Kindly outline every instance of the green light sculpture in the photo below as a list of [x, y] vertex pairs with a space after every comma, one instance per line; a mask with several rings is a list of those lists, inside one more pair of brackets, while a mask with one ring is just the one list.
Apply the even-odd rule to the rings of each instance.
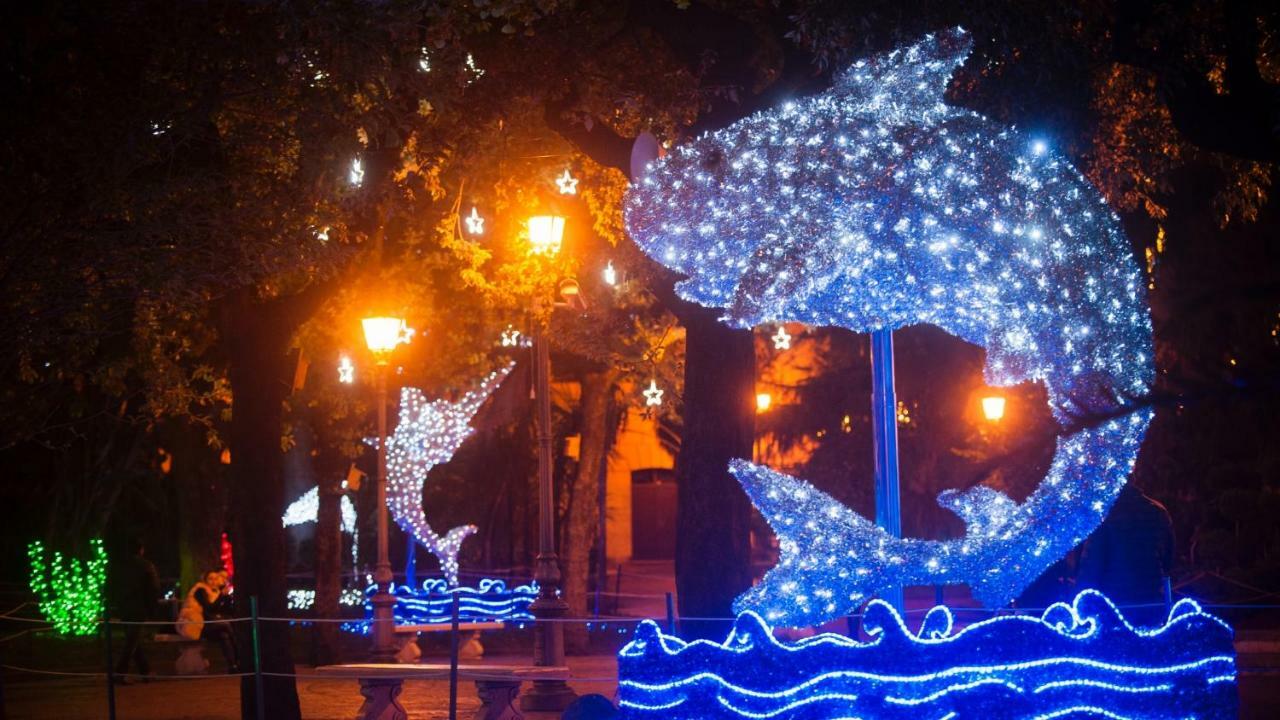
[[104, 590], [107, 570], [107, 556], [101, 540], [96, 538], [91, 541], [91, 557], [86, 561], [63, 557], [62, 553], [54, 551], [50, 559], [42, 541], [32, 541], [27, 550], [31, 566], [30, 588], [36, 597], [42, 614], [60, 635], [90, 635], [95, 632], [97, 624], [104, 614], [105, 606]]

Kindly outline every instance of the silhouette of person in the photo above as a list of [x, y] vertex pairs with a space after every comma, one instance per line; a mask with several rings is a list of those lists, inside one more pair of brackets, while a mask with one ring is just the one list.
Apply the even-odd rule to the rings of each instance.
[[1167, 617], [1164, 592], [1164, 579], [1171, 573], [1174, 556], [1174, 537], [1172, 521], [1166, 508], [1131, 484], [1126, 484], [1104, 521], [1085, 542], [1080, 559], [1077, 581], [1079, 589], [1091, 588], [1099, 590], [1119, 606], [1127, 619], [1134, 625], [1160, 625]]
[[136, 539], [131, 543], [132, 554], [113, 574], [116, 617], [125, 623], [125, 645], [114, 671], [120, 675], [127, 675], [131, 660], [136, 666], [142, 676], [150, 675], [150, 667], [141, 642], [141, 637], [144, 626], [139, 624], [154, 618], [156, 604], [160, 594], [157, 568], [145, 556], [145, 547], [142, 541]]

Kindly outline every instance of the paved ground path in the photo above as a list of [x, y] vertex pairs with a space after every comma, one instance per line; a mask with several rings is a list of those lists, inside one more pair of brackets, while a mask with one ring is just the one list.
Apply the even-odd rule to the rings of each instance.
[[[239, 720], [239, 680], [227, 677], [208, 677], [195, 679], [164, 679], [117, 688], [117, 716], [119, 720]], [[4, 700], [9, 720], [68, 719], [98, 720], [107, 718], [105, 684], [100, 678], [61, 678], [26, 676], [6, 673], [4, 680]], [[361, 700], [356, 682], [298, 678], [298, 688], [304, 719], [309, 720], [349, 720], [355, 716]], [[616, 688], [616, 661], [612, 655], [575, 657], [568, 660], [575, 677], [570, 683], [579, 694], [598, 693], [613, 698]], [[405, 683], [401, 701], [412, 720], [434, 720], [448, 717], [448, 683], [432, 681], [410, 681]], [[466, 682], [459, 686], [459, 718], [467, 718], [479, 704], [472, 683]], [[485, 659], [495, 664], [528, 662], [526, 656], [493, 656]], [[304, 676], [310, 669], [300, 665], [297, 673]], [[544, 720], [530, 713], [529, 720]]]

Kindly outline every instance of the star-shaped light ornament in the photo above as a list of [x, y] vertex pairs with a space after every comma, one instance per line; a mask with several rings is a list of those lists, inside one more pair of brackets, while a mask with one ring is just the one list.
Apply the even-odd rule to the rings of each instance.
[[[387, 506], [394, 521], [439, 559], [442, 573], [451, 587], [456, 586], [458, 571], [457, 555], [463, 540], [478, 529], [473, 525], [458, 526], [438, 536], [428, 522], [423, 508], [424, 485], [429, 471], [435, 466], [449, 461], [462, 443], [473, 431], [470, 422], [482, 404], [510, 373], [514, 362], [486, 376], [477, 387], [454, 402], [445, 399], [427, 400], [421, 389], [406, 387], [401, 389], [399, 422], [394, 432], [387, 440]], [[364, 439], [366, 444], [377, 449], [377, 437]]]
[[567, 167], [561, 176], [556, 179], [555, 182], [559, 190], [560, 194], [575, 195], [577, 191], [578, 179], [572, 177]]
[[664, 391], [656, 385], [656, 379], [651, 379], [649, 386], [642, 393], [645, 398], [645, 403], [647, 407], [654, 407], [661, 406]]
[[355, 367], [348, 356], [342, 355], [339, 360], [338, 367], [339, 382], [345, 384], [350, 384], [354, 382], [354, 375]]
[[501, 334], [501, 345], [504, 347], [515, 347], [520, 344], [521, 332], [509, 324], [506, 329]]
[[480, 216], [477, 209], [473, 206], [469, 214], [464, 221], [466, 225], [467, 232], [473, 235], [481, 235], [484, 231], [484, 218]]
[[791, 346], [792, 336], [786, 330], [785, 326], [779, 325], [775, 334], [771, 338], [776, 350], [788, 350]]

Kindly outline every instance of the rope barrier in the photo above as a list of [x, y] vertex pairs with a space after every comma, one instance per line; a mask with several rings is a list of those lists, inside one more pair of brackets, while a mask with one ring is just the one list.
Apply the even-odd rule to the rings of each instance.
[[0, 614], [0, 618], [7, 617], [12, 615], [23, 608], [34, 604], [30, 601], [21, 603], [8, 611]]
[[95, 672], [91, 673], [87, 672], [56, 671], [27, 668], [5, 664], [0, 664], [0, 668], [18, 672], [22, 672], [34, 674], [60, 676], [87, 677], [105, 678], [107, 673], [99, 672]]
[[[470, 623], [491, 622], [521, 628], [539, 623], [586, 624], [635, 624], [647, 619], [662, 621], [664, 617], [656, 614], [652, 616], [609, 615], [553, 618], [500, 618], [463, 620]], [[999, 615], [1026, 615], [1044, 613], [1046, 606], [997, 608], [954, 606], [947, 606], [953, 616], [968, 614]], [[358, 624], [368, 622], [368, 618], [361, 616], [323, 618], [300, 615], [293, 617], [270, 616], [257, 618], [262, 622], [277, 622], [293, 624], [330, 623], [345, 624]], [[1197, 601], [1205, 610], [1226, 611], [1280, 610], [1280, 603], [1217, 603]], [[0, 614], [0, 620], [37, 626], [0, 639], [1, 643], [31, 633], [54, 629], [47, 620]], [[175, 629], [176, 620], [127, 621], [112, 619], [111, 625], [151, 627]], [[737, 619], [733, 616], [675, 616], [678, 621], [731, 623]], [[205, 624], [235, 624], [252, 623], [252, 617], [214, 618], [203, 620]], [[1121, 610], [1167, 607], [1165, 602], [1154, 602], [1116, 605]], [[925, 614], [933, 610], [932, 606], [908, 609], [900, 613], [905, 617]], [[859, 611], [843, 617], [861, 618], [864, 614]], [[440, 623], [419, 623], [425, 625], [444, 624]], [[102, 626], [100, 620], [94, 627]], [[661, 598], [666, 596], [644, 596]]]
[[[138, 679], [147, 682], [162, 682], [212, 680], [253, 676], [253, 672], [229, 673], [210, 673], [194, 675], [164, 675], [133, 673], [113, 673], [114, 678]], [[107, 674], [103, 672], [56, 671], [1, 664], [0, 668], [16, 672], [46, 676], [103, 679]], [[358, 679], [354, 676], [343, 677], [319, 673], [286, 673], [262, 671], [264, 677], [289, 678], [313, 681], [336, 681], [343, 682]], [[619, 678], [612, 676], [581, 676], [570, 673], [568, 681], [587, 683], [615, 683]], [[1241, 675], [1257, 675], [1280, 671], [1280, 666], [1265, 665], [1238, 668], [1237, 673]], [[511, 675], [497, 674], [480, 674], [468, 671], [466, 680], [509, 680]], [[416, 680], [426, 682], [448, 682], [446, 677], [413, 677], [407, 672], [405, 680]], [[412, 668], [414, 664], [406, 664], [405, 668]]]
[[31, 633], [39, 632], [43, 628], [30, 628], [0, 639], [0, 643], [4, 643]]
[[4, 620], [16, 622], [23, 622], [43, 624], [51, 627], [50, 623], [43, 619], [12, 616], [0, 616], [0, 620]]
[[[224, 678], [238, 678], [252, 676], [252, 672], [232, 673], [209, 673], [190, 675], [162, 675], [135, 673], [126, 673], [112, 672], [111, 675], [116, 678], [133, 678], [145, 680], [165, 681], [174, 680], [202, 680]], [[89, 672], [59, 671], [30, 668], [5, 664], [0, 664], [0, 668], [16, 672], [44, 675], [79, 677], [105, 678], [108, 674], [104, 672]]]

